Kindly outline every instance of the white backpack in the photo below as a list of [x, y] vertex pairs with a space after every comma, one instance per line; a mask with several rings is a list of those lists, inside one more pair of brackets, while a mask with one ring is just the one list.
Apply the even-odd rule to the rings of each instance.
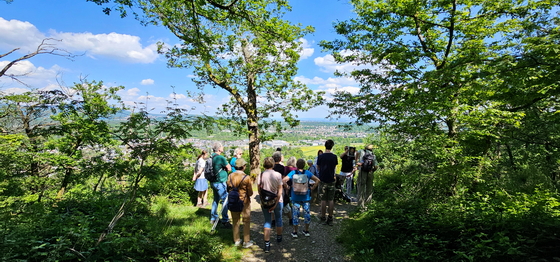
[[299, 170], [295, 170], [295, 174], [293, 175], [292, 180], [293, 191], [295, 195], [307, 195], [309, 188], [309, 180], [306, 174], [304, 173], [300, 173]]

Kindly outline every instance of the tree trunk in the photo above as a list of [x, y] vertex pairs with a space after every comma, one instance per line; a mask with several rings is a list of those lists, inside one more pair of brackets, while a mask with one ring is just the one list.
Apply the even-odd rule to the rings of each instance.
[[250, 173], [252, 178], [256, 178], [257, 175], [261, 173], [260, 164], [260, 137], [258, 123], [255, 119], [248, 119], [249, 141], [249, 145], [250, 167]]
[[72, 172], [72, 168], [66, 168], [65, 173], [65, 175], [62, 182], [60, 190], [58, 191], [57, 198], [61, 198], [65, 193], [71, 178]]

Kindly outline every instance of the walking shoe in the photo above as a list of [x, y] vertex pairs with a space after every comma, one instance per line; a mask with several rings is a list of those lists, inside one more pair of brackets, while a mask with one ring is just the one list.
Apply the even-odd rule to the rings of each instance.
[[298, 238], [298, 236], [297, 232], [292, 232], [291, 235], [293, 238]]
[[227, 229], [231, 229], [232, 228], [232, 224], [229, 222], [222, 222], [222, 227]]
[[310, 235], [309, 231], [303, 231], [304, 236], [309, 237]]
[[246, 242], [243, 244], [243, 248], [249, 248], [254, 245], [254, 243], [251, 239], [250, 241]]
[[266, 241], [265, 244], [264, 251], [265, 253], [269, 253], [270, 251], [270, 241]]
[[276, 239], [278, 243], [282, 242], [282, 235], [277, 235]]
[[239, 247], [242, 245], [242, 240], [241, 239], [237, 241], [234, 243], [234, 246]]
[[329, 216], [325, 222], [324, 225], [334, 226], [333, 225], [333, 217], [331, 216]]
[[320, 220], [323, 224], [326, 220], [326, 217], [322, 216], [321, 218], [320, 216]]

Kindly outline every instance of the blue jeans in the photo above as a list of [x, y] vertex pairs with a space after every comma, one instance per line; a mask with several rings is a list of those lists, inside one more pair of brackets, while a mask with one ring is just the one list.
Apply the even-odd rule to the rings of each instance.
[[229, 222], [228, 211], [227, 205], [226, 203], [228, 194], [227, 191], [227, 186], [225, 182], [214, 182], [210, 184], [213, 191], [213, 201], [211, 211], [211, 221], [215, 221], [218, 217], [218, 206], [221, 201], [222, 203], [222, 219], [219, 221], [223, 223]]
[[[275, 223], [276, 227], [283, 227], [282, 216], [283, 203], [278, 203], [275, 208], [273, 214], [274, 212], [275, 218]], [[272, 215], [271, 214], [268, 208], [263, 208], [261, 207], [265, 219], [264, 228], [271, 228]]]

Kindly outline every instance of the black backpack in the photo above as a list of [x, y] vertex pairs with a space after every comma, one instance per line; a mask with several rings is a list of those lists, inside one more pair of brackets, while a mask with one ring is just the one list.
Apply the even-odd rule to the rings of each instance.
[[218, 155], [214, 155], [214, 156], [209, 158], [206, 160], [206, 164], [204, 170], [204, 174], [206, 179], [210, 182], [216, 182], [218, 179], [218, 173], [222, 170], [221, 168], [218, 172], [214, 173], [213, 166], [213, 158]]
[[234, 186], [230, 175], [230, 184], [232, 185], [232, 189], [229, 191], [228, 196], [228, 201], [227, 206], [229, 211], [234, 212], [242, 212], [244, 205], [243, 200], [242, 202], [239, 195], [239, 191], [238, 189], [239, 187], [243, 181], [247, 176], [246, 174], [241, 181], [240, 181], [238, 186]]
[[365, 149], [365, 153], [363, 157], [362, 158], [363, 163], [361, 167], [361, 170], [367, 172], [372, 171], [374, 167], [374, 162], [375, 156], [370, 151], [366, 150]]

